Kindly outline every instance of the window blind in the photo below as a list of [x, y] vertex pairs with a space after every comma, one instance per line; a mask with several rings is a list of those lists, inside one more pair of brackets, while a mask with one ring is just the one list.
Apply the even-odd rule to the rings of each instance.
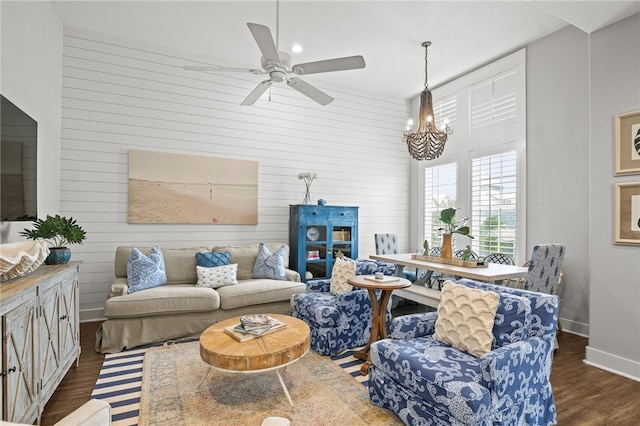
[[451, 163], [425, 168], [424, 188], [425, 212], [424, 219], [425, 238], [429, 241], [431, 247], [441, 246], [442, 232], [438, 230], [442, 225], [439, 219], [441, 210], [450, 207], [456, 207], [457, 187], [457, 163]]
[[517, 216], [516, 212], [517, 194], [517, 156], [516, 151], [509, 151], [498, 154], [472, 159], [471, 186], [472, 195], [471, 210], [471, 224], [475, 239], [472, 242], [472, 248], [481, 256], [485, 256], [492, 252], [503, 252], [515, 256], [515, 252]]
[[472, 86], [470, 93], [471, 113], [471, 124], [472, 128], [476, 128], [516, 117], [516, 93], [518, 80], [515, 70], [510, 70], [495, 77]]

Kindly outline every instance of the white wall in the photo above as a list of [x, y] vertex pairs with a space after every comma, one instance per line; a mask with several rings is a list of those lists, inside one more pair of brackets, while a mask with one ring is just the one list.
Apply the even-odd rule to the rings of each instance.
[[[324, 198], [330, 205], [352, 205], [360, 207], [359, 249], [361, 258], [374, 253], [374, 232], [395, 232], [408, 250], [409, 158], [400, 138], [408, 113], [408, 103], [400, 99], [389, 100], [336, 87], [328, 87], [310, 77], [305, 79], [337, 98], [330, 106], [320, 106], [285, 85], [273, 86], [272, 103], [262, 99], [252, 107], [238, 105], [262, 78], [251, 75], [224, 73], [218, 75], [184, 71], [181, 66], [199, 60], [210, 63], [221, 61], [164, 48], [65, 27], [63, 61], [61, 178], [61, 214], [75, 217], [88, 233], [85, 245], [73, 247], [73, 258], [84, 262], [80, 269], [82, 319], [99, 318], [114, 275], [113, 264], [115, 249], [118, 245], [206, 246], [252, 243], [263, 241], [288, 242], [288, 205], [302, 202], [304, 185], [297, 177], [300, 171], [315, 171], [320, 177], [311, 187], [312, 199]], [[195, 225], [127, 224], [128, 153], [130, 149], [259, 161], [258, 225]]]
[[542, 243], [560, 243], [566, 245], [566, 253], [563, 265], [564, 281], [560, 291], [561, 300], [560, 320], [564, 329], [583, 335], [589, 335], [588, 301], [589, 297], [589, 165], [589, 88], [588, 35], [575, 27], [569, 26], [546, 37], [531, 43], [527, 49], [527, 256], [531, 255], [532, 246]]
[[590, 211], [591, 217], [590, 236], [591, 256], [589, 264], [591, 273], [589, 314], [590, 330], [586, 358], [588, 363], [640, 380], [640, 247], [613, 245], [613, 183], [640, 181], [640, 176], [614, 177], [614, 117], [618, 114], [640, 109], [640, 14], [635, 15], [592, 34], [590, 63], [591, 75], [591, 139], [590, 190], [591, 202]]
[[[40, 215], [55, 213], [59, 210], [60, 171], [59, 167], [60, 147], [61, 71], [62, 51], [62, 25], [50, 2], [9, 2], [1, 1], [0, 5], [1, 25], [1, 66], [0, 91], [3, 95], [35, 120], [38, 124], [38, 210]], [[2, 241], [14, 241], [18, 239], [17, 232], [24, 228], [25, 222], [3, 222], [2, 227]]]

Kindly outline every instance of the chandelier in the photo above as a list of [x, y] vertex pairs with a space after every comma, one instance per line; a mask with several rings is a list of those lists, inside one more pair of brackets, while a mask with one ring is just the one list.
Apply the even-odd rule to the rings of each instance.
[[436, 128], [435, 118], [433, 108], [432, 95], [428, 85], [427, 79], [428, 75], [427, 62], [428, 47], [432, 44], [429, 40], [421, 44], [425, 49], [425, 78], [424, 89], [420, 96], [420, 103], [418, 123], [418, 127], [415, 132], [406, 131], [403, 135], [403, 139], [407, 145], [409, 152], [414, 159], [419, 160], [432, 160], [437, 158], [442, 154], [448, 135], [452, 135], [453, 129], [449, 128], [446, 119], [441, 129]]

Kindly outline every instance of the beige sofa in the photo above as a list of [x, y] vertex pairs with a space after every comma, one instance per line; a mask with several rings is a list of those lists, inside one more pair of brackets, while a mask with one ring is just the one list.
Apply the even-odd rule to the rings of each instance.
[[[105, 305], [104, 314], [106, 318], [96, 333], [96, 352], [113, 353], [137, 346], [197, 335], [216, 322], [235, 316], [253, 313], [274, 313], [291, 314], [290, 298], [293, 294], [305, 292], [306, 288], [296, 271], [286, 269], [287, 281], [268, 279], [252, 279], [251, 275], [257, 257], [259, 244], [251, 245], [215, 247], [212, 251], [223, 252], [228, 251], [231, 255], [231, 263], [238, 263], [237, 278], [239, 283], [215, 289], [195, 286], [197, 281], [195, 252], [208, 252], [208, 247], [178, 248], [161, 248], [164, 258], [167, 281], [166, 285], [127, 294], [127, 261], [133, 247], [117, 247], [115, 258], [115, 280]], [[288, 267], [289, 246], [279, 243], [266, 243], [272, 253], [285, 245], [285, 267]], [[138, 247], [145, 254], [151, 247]]]

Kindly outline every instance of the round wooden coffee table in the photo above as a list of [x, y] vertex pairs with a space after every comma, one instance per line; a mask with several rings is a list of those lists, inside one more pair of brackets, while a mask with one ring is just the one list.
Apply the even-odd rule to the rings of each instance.
[[219, 322], [206, 329], [200, 336], [200, 357], [211, 366], [203, 378], [201, 384], [206, 379], [212, 368], [227, 372], [251, 374], [275, 370], [280, 383], [287, 398], [293, 408], [293, 403], [279, 371], [281, 369], [303, 357], [308, 351], [310, 347], [310, 330], [308, 325], [303, 321], [290, 316], [277, 314], [267, 314], [286, 324], [286, 327], [268, 334], [243, 342], [239, 341], [225, 333], [224, 328], [230, 326], [234, 326], [240, 323], [240, 316]]

